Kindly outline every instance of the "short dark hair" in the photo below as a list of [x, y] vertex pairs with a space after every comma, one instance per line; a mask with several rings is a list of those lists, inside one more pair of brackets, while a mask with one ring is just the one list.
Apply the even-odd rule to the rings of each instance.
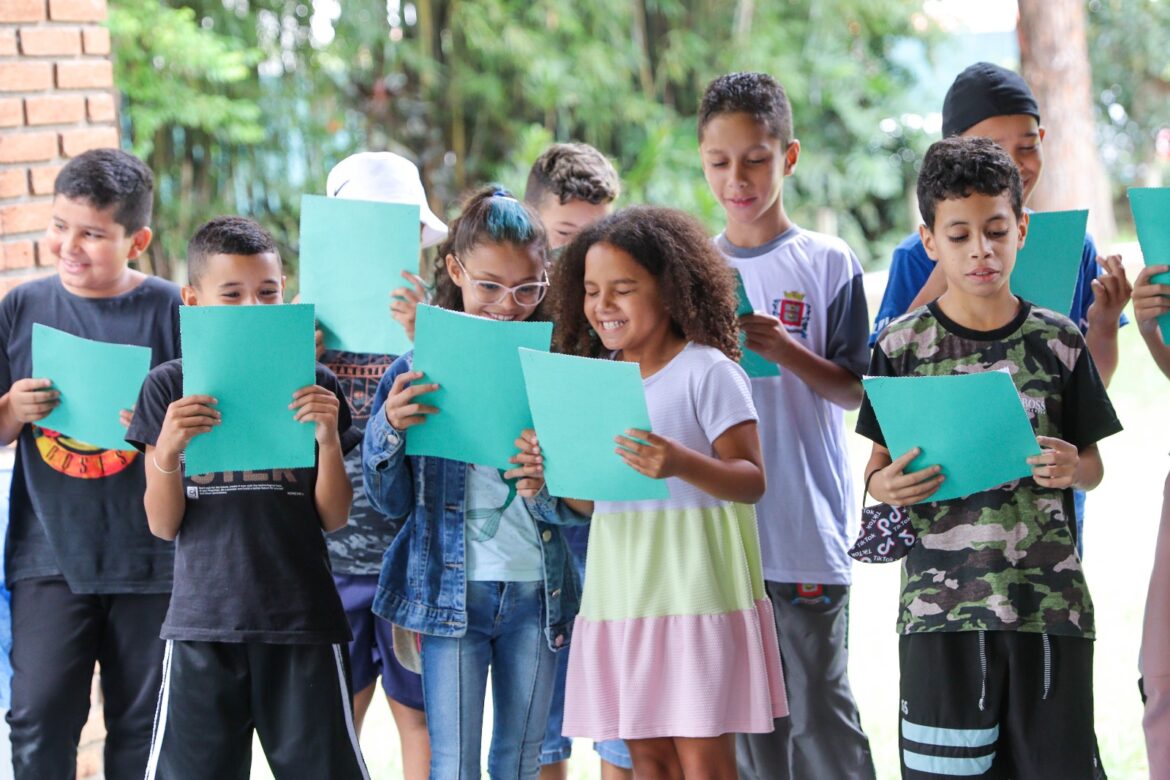
[[524, 197], [526, 204], [538, 209], [551, 194], [562, 204], [574, 199], [586, 201], [592, 204], [612, 203], [620, 195], [620, 181], [614, 166], [602, 153], [590, 145], [579, 143], [555, 143], [544, 151], [533, 164], [528, 177]]
[[190, 239], [187, 246], [188, 281], [190, 285], [196, 285], [206, 271], [208, 258], [218, 254], [241, 255], [255, 255], [272, 252], [280, 259], [278, 247], [271, 233], [254, 220], [238, 216], [221, 216], [212, 219], [200, 227]]
[[115, 148], [104, 148], [87, 151], [70, 160], [59, 172], [55, 181], [54, 194], [73, 200], [84, 200], [100, 211], [114, 206], [114, 218], [129, 234], [149, 225], [152, 217], [153, 197], [153, 177], [149, 168], [136, 156]]
[[584, 279], [587, 253], [595, 244], [607, 244], [628, 254], [656, 279], [661, 297], [675, 332], [687, 340], [718, 349], [732, 359], [740, 358], [736, 286], [733, 272], [710, 238], [704, 226], [693, 217], [679, 210], [652, 206], [636, 206], [623, 209], [583, 229], [567, 246], [552, 272], [550, 296], [555, 314], [554, 338], [559, 352], [600, 358], [608, 354], [584, 314]]
[[968, 198], [974, 193], [991, 196], [1008, 194], [1013, 211], [1018, 219], [1022, 213], [1022, 183], [1018, 169], [1011, 157], [997, 144], [987, 138], [953, 136], [931, 144], [925, 155], [917, 183], [917, 194], [921, 216], [927, 228], [933, 230], [937, 205], [942, 200]]
[[709, 83], [701, 100], [698, 119], [698, 135], [701, 142], [706, 125], [718, 115], [733, 113], [748, 113], [757, 122], [764, 124], [769, 134], [786, 146], [793, 138], [792, 110], [785, 91], [781, 84], [768, 74], [756, 72], [737, 72], [718, 77]]

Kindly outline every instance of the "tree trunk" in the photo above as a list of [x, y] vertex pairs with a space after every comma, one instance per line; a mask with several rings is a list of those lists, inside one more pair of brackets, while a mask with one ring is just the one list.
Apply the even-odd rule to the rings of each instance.
[[1034, 91], [1039, 104], [1042, 124], [1046, 129], [1043, 147], [1045, 158], [1044, 172], [1029, 204], [1038, 211], [1090, 208], [1089, 227], [1099, 241], [1111, 240], [1116, 232], [1109, 181], [1097, 149], [1090, 67], [1087, 48], [1085, 4], [1080, 0], [1019, 0], [1018, 32], [1022, 75]]

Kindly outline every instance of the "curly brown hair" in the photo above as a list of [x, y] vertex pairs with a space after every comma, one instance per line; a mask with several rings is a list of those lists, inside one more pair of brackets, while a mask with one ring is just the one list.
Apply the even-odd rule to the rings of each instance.
[[[509, 243], [520, 247], [537, 246], [543, 261], [547, 265], [547, 239], [545, 230], [535, 213], [503, 187], [494, 184], [480, 188], [469, 195], [464, 202], [461, 214], [451, 222], [447, 239], [437, 247], [433, 272], [434, 294], [431, 301], [432, 305], [454, 311], [464, 311], [462, 290], [449, 276], [446, 265], [446, 255], [464, 256], [478, 245], [484, 243]], [[544, 301], [529, 315], [528, 320], [547, 320]]]
[[624, 251], [656, 278], [661, 296], [675, 332], [689, 341], [716, 348], [735, 361], [742, 355], [738, 341], [737, 296], [733, 272], [699, 222], [682, 211], [662, 207], [638, 206], [623, 209], [584, 229], [566, 248], [554, 267], [549, 298], [554, 312], [556, 349], [565, 353], [591, 357], [601, 357], [606, 351], [584, 315], [584, 280], [586, 256], [592, 245], [603, 243]]

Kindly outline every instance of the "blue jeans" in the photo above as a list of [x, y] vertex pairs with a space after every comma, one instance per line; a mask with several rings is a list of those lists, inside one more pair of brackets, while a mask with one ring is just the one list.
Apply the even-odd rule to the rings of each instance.
[[422, 635], [421, 652], [424, 700], [431, 746], [430, 777], [445, 780], [464, 780], [481, 777], [481, 736], [489, 666], [493, 685], [493, 730], [487, 768], [491, 778], [534, 779], [538, 776], [540, 747], [546, 724], [556, 667], [556, 655], [549, 649], [544, 632], [543, 582], [492, 582], [470, 581], [466, 585], [467, 632], [459, 638]]
[[[555, 683], [546, 731], [541, 748], [540, 763], [546, 765], [568, 760], [571, 754], [572, 740], [562, 735], [564, 712], [566, 679], [568, 666], [568, 653], [563, 652], [558, 655]], [[632, 769], [633, 764], [624, 741], [619, 739], [594, 742], [594, 748], [603, 761], [624, 769]], [[582, 584], [585, 576], [585, 550], [576, 540], [587, 533], [589, 529], [572, 527], [566, 530], [565, 535], [569, 545], [572, 560], [578, 571]]]

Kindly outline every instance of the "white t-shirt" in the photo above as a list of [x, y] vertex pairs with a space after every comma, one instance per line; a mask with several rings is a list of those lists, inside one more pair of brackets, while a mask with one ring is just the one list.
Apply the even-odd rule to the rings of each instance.
[[[717, 349], [689, 342], [667, 365], [644, 380], [647, 405], [653, 431], [699, 453], [715, 457], [713, 442], [731, 427], [743, 422], [757, 420], [747, 376], [743, 369]], [[725, 503], [680, 478], [672, 477], [666, 480], [670, 494], [668, 499], [631, 502], [595, 502], [595, 514], [666, 509], [699, 509], [718, 506]]]
[[[752, 378], [752, 392], [760, 420], [759, 427], [767, 478], [767, 493], [757, 505], [764, 576], [768, 581], [828, 584], [850, 584], [851, 560], [846, 552], [856, 536], [860, 511], [854, 502], [843, 410], [816, 393], [792, 373], [781, 368], [781, 377]], [[794, 227], [767, 243], [750, 249], [732, 246], [721, 233], [714, 242], [743, 277], [745, 289], [754, 310], [779, 317], [790, 335], [815, 353], [862, 377], [869, 363], [868, 316], [859, 261], [843, 240]]]
[[[543, 580], [544, 576], [541, 548], [535, 523], [528, 511], [523, 499], [510, 493], [508, 486], [495, 468], [469, 465], [467, 469], [465, 517], [466, 580], [472, 581], [527, 582]], [[507, 507], [499, 518], [498, 528], [490, 538], [479, 539], [491, 513], [507, 503]]]

